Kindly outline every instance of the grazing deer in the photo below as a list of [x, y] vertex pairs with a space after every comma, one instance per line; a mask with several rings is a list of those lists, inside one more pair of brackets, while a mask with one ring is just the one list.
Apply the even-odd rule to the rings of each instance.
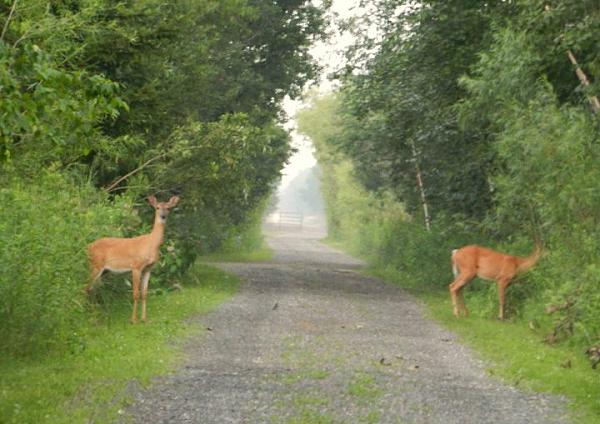
[[148, 196], [148, 202], [156, 209], [153, 229], [150, 233], [131, 238], [102, 238], [88, 245], [88, 251], [91, 271], [90, 280], [86, 288], [88, 295], [94, 283], [100, 278], [104, 271], [120, 273], [132, 271], [133, 297], [133, 311], [131, 321], [137, 323], [137, 307], [141, 283], [142, 310], [141, 317], [142, 322], [146, 320], [146, 298], [149, 279], [152, 266], [157, 262], [160, 256], [159, 248], [163, 241], [164, 229], [169, 210], [179, 202], [179, 196], [172, 196], [168, 202], [158, 202], [155, 196]]
[[455, 279], [449, 286], [450, 294], [453, 306], [453, 314], [458, 317], [461, 310], [467, 317], [468, 311], [464, 303], [463, 288], [477, 276], [483, 279], [496, 281], [498, 286], [499, 306], [499, 319], [504, 320], [505, 291], [515, 276], [532, 268], [540, 260], [542, 249], [537, 243], [534, 252], [528, 257], [519, 257], [507, 255], [493, 250], [475, 245], [470, 245], [452, 251], [452, 266]]

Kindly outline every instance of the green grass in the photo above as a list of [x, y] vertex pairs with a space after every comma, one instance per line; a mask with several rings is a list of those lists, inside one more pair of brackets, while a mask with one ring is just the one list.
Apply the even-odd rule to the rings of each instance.
[[324, 380], [330, 376], [330, 372], [326, 370], [314, 369], [308, 369], [289, 373], [285, 375], [280, 379], [283, 383], [292, 385], [301, 382], [305, 380]]
[[[378, 277], [403, 287], [426, 304], [429, 315], [442, 325], [456, 333], [464, 343], [472, 348], [488, 363], [488, 372], [514, 386], [525, 389], [564, 396], [567, 400], [573, 421], [581, 424], [600, 423], [600, 369], [593, 370], [582, 349], [565, 344], [551, 345], [544, 343], [544, 339], [547, 334], [536, 328], [530, 328], [529, 323], [523, 320], [509, 320], [502, 322], [492, 318], [480, 317], [473, 314], [466, 318], [457, 319], [452, 314], [451, 302], [446, 289], [432, 289], [403, 286], [402, 282], [415, 280], [398, 272], [370, 267], [366, 272], [370, 275]], [[346, 244], [331, 240], [326, 240], [329, 245], [342, 250], [349, 251]], [[469, 295], [466, 292], [466, 302], [469, 307]], [[470, 306], [475, 307], [476, 303], [472, 299]]]
[[591, 368], [590, 363], [582, 352], [565, 345], [549, 345], [543, 342], [545, 334], [535, 329], [531, 329], [527, 323], [522, 321], [506, 321], [502, 322], [492, 319], [473, 316], [457, 319], [452, 315], [450, 300], [442, 293], [420, 293], [419, 297], [424, 300], [432, 317], [457, 334], [468, 345], [475, 349], [485, 359], [490, 362], [489, 373], [499, 377], [511, 385], [540, 392], [552, 393], [566, 396], [575, 421], [583, 424], [600, 423], [600, 372]]
[[294, 397], [291, 401], [291, 405], [296, 411], [295, 416], [288, 419], [289, 424], [293, 423], [297, 424], [306, 423], [334, 423], [332, 416], [319, 410], [322, 408], [327, 408], [330, 402], [329, 399], [321, 394], [301, 394]]
[[240, 263], [255, 262], [263, 262], [269, 260], [273, 257], [273, 250], [264, 244], [261, 247], [250, 252], [240, 251], [222, 252], [212, 253], [201, 257], [200, 260], [207, 262], [236, 262]]
[[382, 395], [383, 391], [378, 386], [375, 377], [365, 372], [356, 372], [348, 386], [348, 394], [365, 402], [371, 402]]
[[332, 417], [327, 414], [322, 413], [311, 409], [307, 407], [299, 412], [297, 415], [286, 420], [286, 424], [333, 424], [336, 422]]
[[210, 311], [234, 294], [238, 285], [238, 280], [214, 268], [198, 263], [192, 269], [188, 279], [198, 282], [178, 292], [148, 297], [148, 322], [144, 324], [130, 325], [129, 320], [131, 309], [124, 308], [108, 321], [101, 324], [88, 324], [84, 335], [79, 335], [83, 345], [78, 353], [58, 354], [27, 360], [0, 358], [0, 423], [98, 423], [113, 422], [130, 400], [131, 390], [137, 386], [147, 386], [153, 377], [171, 372], [182, 358], [180, 341], [199, 332], [198, 327], [186, 323], [185, 319], [193, 315]]

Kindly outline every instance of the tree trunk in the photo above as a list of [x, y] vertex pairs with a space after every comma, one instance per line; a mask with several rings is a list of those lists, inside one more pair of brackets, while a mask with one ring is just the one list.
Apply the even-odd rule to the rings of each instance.
[[431, 230], [431, 221], [429, 213], [429, 210], [425, 194], [424, 185], [420, 168], [419, 163], [418, 157], [415, 145], [413, 141], [411, 141], [411, 144], [416, 175], [418, 189], [419, 189], [423, 210], [426, 229], [429, 231]]
[[[587, 88], [590, 84], [587, 77], [580, 67], [575, 57], [571, 51], [567, 49], [567, 54], [571, 62], [575, 67], [575, 71], [577, 75], [583, 86]], [[600, 102], [597, 96], [588, 95], [588, 99], [595, 113], [600, 112]]]

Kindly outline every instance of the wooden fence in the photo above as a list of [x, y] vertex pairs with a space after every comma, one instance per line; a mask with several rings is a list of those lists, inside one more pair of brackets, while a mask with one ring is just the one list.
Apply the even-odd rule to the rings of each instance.
[[285, 228], [290, 228], [303, 229], [303, 213], [287, 212], [279, 212], [278, 215], [279, 215], [278, 226], [280, 229]]

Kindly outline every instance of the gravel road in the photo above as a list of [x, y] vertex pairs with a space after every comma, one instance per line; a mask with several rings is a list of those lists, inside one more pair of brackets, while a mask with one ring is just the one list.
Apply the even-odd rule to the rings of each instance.
[[365, 423], [555, 424], [568, 422], [564, 402], [559, 398], [515, 389], [487, 375], [483, 364], [450, 333], [424, 317], [423, 308], [414, 298], [396, 287], [358, 273], [361, 262], [325, 246], [309, 235], [289, 234], [271, 234], [267, 240], [276, 253], [273, 260], [263, 263], [229, 263], [220, 265], [224, 270], [239, 275], [243, 282], [239, 293], [216, 311], [195, 320], [199, 326], [212, 329], [187, 344], [185, 365], [174, 374], [157, 380], [150, 389], [136, 393], [132, 406], [126, 410], [121, 422], [152, 423]]

